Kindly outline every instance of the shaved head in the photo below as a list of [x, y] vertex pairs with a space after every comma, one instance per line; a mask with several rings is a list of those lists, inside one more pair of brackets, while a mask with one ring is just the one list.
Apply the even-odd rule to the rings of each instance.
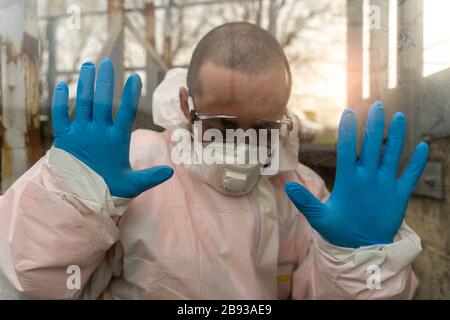
[[277, 41], [270, 33], [256, 25], [244, 22], [236, 22], [222, 25], [214, 29], [203, 37], [194, 50], [189, 67], [187, 81], [188, 86], [194, 96], [202, 96], [204, 89], [201, 73], [202, 66], [208, 63], [218, 66], [233, 72], [234, 71], [249, 77], [275, 73], [279, 74], [279, 79], [285, 79], [285, 88], [284, 92], [286, 103], [288, 101], [291, 89], [291, 74], [288, 62], [283, 50]]

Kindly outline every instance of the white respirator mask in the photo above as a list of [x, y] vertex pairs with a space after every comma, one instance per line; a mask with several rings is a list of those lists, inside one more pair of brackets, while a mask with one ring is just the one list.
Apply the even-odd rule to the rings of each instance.
[[242, 196], [249, 193], [259, 180], [264, 165], [261, 159], [268, 159], [265, 161], [271, 161], [268, 157], [267, 150], [260, 147], [253, 146], [246, 144], [235, 145], [234, 143], [213, 142], [206, 144], [197, 144], [197, 148], [194, 147], [193, 159], [192, 163], [184, 166], [198, 178], [209, 185], [217, 191], [229, 196]]

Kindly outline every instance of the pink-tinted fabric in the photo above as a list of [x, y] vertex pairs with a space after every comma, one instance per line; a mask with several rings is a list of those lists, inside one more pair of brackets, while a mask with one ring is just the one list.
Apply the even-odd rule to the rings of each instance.
[[[387, 246], [375, 246], [353, 250], [330, 245], [315, 232], [288, 199], [282, 186], [288, 181], [296, 181], [304, 185], [318, 198], [325, 200], [328, 193], [321, 179], [310, 169], [300, 164], [297, 170], [283, 173], [271, 178], [263, 177], [249, 196], [235, 198], [222, 195], [190, 174], [183, 166], [175, 166], [170, 160], [170, 134], [139, 130], [133, 133], [131, 152], [132, 165], [136, 170], [159, 164], [169, 164], [175, 168], [175, 174], [169, 181], [142, 194], [131, 201], [111, 197], [103, 180], [91, 170], [62, 150], [52, 149], [0, 198], [0, 295], [4, 298], [25, 298], [202, 299], [325, 299], [412, 298], [418, 284], [410, 265], [421, 249], [420, 239], [405, 223], [402, 227], [394, 243]], [[81, 289], [70, 289], [67, 285], [67, 268], [70, 264], [81, 268]], [[381, 284], [379, 289], [369, 288], [367, 282], [371, 274], [367, 271], [374, 265], [380, 269]]]

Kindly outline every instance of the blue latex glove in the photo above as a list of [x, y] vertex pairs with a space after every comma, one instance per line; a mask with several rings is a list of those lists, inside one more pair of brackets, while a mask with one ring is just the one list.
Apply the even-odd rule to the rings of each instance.
[[55, 141], [54, 146], [68, 152], [88, 166], [103, 178], [109, 188], [111, 195], [126, 198], [132, 198], [170, 178], [174, 170], [168, 166], [159, 166], [137, 171], [132, 170], [129, 160], [129, 152], [132, 127], [135, 118], [142, 85], [140, 78], [136, 73], [128, 78], [123, 91], [122, 100], [114, 122], [112, 118], [112, 106], [114, 86], [114, 68], [110, 59], [104, 59], [100, 64], [94, 94], [95, 66], [89, 62], [83, 64], [81, 68], [77, 91], [75, 117], [71, 124], [68, 113], [68, 86], [63, 82], [58, 83], [55, 90], [52, 109], [52, 117]]
[[291, 182], [287, 183], [285, 187], [287, 194], [315, 230], [331, 243], [337, 246], [355, 248], [372, 245], [392, 243], [403, 221], [410, 196], [426, 165], [429, 151], [428, 145], [422, 142], [417, 146], [412, 159], [400, 178], [397, 175], [403, 146], [406, 124], [405, 116], [401, 113], [394, 114], [388, 134], [387, 144], [381, 157], [384, 127], [384, 108], [381, 102], [375, 102], [370, 109], [366, 126], [364, 139], [359, 160], [357, 158], [357, 122], [356, 115], [350, 110], [345, 110], [341, 119], [338, 136], [336, 181], [333, 190], [327, 202], [323, 204], [301, 185]]

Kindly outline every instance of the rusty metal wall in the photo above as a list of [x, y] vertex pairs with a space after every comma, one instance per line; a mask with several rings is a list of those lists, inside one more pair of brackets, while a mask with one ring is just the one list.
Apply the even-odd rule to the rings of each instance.
[[17, 1], [2, 3], [0, 28], [1, 36], [1, 51], [2, 117], [1, 121], [2, 137], [1, 151], [2, 165], [2, 190], [4, 191], [36, 161], [42, 156], [39, 111], [39, 47], [36, 16], [36, 1], [17, 0]]
[[[449, 233], [450, 227], [450, 199], [448, 190], [444, 190], [445, 199], [439, 200], [423, 197], [414, 197], [411, 201], [408, 209], [407, 218], [407, 223], [421, 236], [423, 251], [413, 263], [413, 268], [420, 282], [417, 294], [415, 299], [450, 299], [450, 237]], [[443, 180], [446, 187], [450, 186], [450, 159], [448, 156], [450, 153], [450, 138], [442, 138], [430, 141], [431, 151], [430, 161], [443, 164]]]

